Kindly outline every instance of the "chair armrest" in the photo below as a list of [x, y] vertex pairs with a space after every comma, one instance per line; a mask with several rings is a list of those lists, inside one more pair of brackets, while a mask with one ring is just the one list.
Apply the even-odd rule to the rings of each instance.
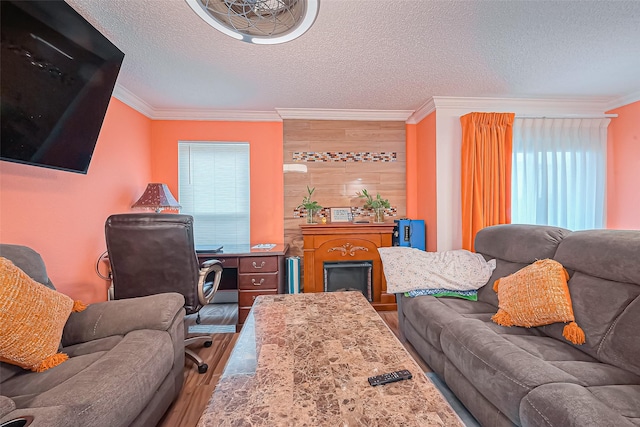
[[220, 261], [216, 259], [211, 259], [202, 263], [202, 268], [209, 268], [211, 265], [218, 264], [222, 265]]
[[[198, 294], [199, 302], [202, 307], [210, 303], [219, 286], [223, 270], [222, 263], [216, 259], [212, 259], [204, 262], [199, 271]], [[212, 273], [216, 273], [215, 274], [212, 286], [213, 287], [205, 289], [205, 284], [207, 276]]]
[[71, 314], [65, 326], [63, 333], [62, 344], [66, 346], [114, 335], [123, 335], [135, 330], [145, 329], [168, 330], [177, 317], [182, 322], [185, 314], [183, 307], [185, 303], [184, 297], [177, 293], [164, 293], [144, 297], [107, 301], [89, 305], [85, 311]]

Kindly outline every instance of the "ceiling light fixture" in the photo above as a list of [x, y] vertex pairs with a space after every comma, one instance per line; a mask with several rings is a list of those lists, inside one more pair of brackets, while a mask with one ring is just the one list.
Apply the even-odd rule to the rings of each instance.
[[320, 0], [186, 0], [187, 4], [208, 24], [225, 34], [238, 40], [255, 44], [275, 44], [288, 42], [302, 35], [313, 25], [318, 13]]

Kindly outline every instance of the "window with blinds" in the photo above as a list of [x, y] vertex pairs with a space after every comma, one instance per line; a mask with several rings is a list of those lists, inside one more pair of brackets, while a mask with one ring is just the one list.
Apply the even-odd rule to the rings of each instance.
[[199, 142], [179, 142], [179, 201], [182, 206], [181, 213], [192, 215], [194, 219], [194, 237], [196, 247], [206, 245], [240, 245], [250, 243], [250, 176], [249, 143]]

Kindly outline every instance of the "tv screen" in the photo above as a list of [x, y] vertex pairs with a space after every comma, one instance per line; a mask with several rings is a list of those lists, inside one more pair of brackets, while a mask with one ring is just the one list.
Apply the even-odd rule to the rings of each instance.
[[46, 1], [13, 1], [1, 0], [1, 59], [0, 65], [1, 95], [1, 124], [0, 159], [82, 173], [87, 173], [97, 140], [123, 58], [124, 54], [81, 16], [62, 0]]

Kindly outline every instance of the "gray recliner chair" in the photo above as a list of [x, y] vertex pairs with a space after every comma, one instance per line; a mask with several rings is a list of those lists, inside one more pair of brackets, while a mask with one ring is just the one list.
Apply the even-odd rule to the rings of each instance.
[[[223, 269], [219, 261], [211, 260], [200, 265], [195, 251], [193, 232], [193, 218], [188, 215], [152, 213], [110, 215], [105, 224], [105, 236], [112, 277], [114, 299], [131, 298], [167, 292], [177, 292], [184, 295], [186, 314], [194, 314], [211, 301], [219, 285]], [[198, 355], [186, 346], [201, 342], [206, 348], [212, 344], [211, 336], [199, 336], [185, 339], [185, 355], [197, 364], [199, 373], [205, 373], [208, 367]], [[201, 320], [198, 313], [197, 323]]]
[[[30, 420], [33, 426], [61, 427], [82, 426], [107, 427], [140, 427], [155, 426], [179, 393], [184, 383], [184, 296], [174, 292], [137, 298], [91, 303], [85, 311], [71, 313], [65, 325], [60, 344], [60, 352], [68, 354], [69, 360], [43, 372], [34, 372], [0, 361], [0, 425], [23, 426]], [[9, 259], [35, 281], [54, 290], [42, 257], [33, 249], [21, 245], [0, 244], [0, 256]]]

